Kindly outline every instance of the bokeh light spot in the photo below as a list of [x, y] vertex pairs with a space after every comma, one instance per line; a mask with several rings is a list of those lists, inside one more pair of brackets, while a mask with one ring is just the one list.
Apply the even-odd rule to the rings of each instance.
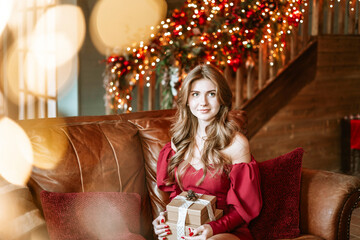
[[13, 6], [13, 2], [15, 1], [9, 0], [0, 0], [0, 36], [6, 25], [7, 24], [12, 12]]
[[85, 21], [83, 13], [79, 7], [72, 5], [60, 5], [48, 9], [45, 14], [41, 16], [36, 25], [35, 30], [30, 40], [31, 44], [30, 50], [34, 53], [37, 60], [41, 65], [49, 67], [48, 60], [50, 52], [55, 54], [56, 65], [51, 67], [56, 67], [63, 64], [73, 58], [83, 43], [85, 35]]
[[128, 46], [135, 46], [142, 41], [146, 43], [150, 38], [153, 31], [150, 28], [157, 25], [165, 18], [167, 6], [165, 0], [138, 0], [134, 1], [124, 0], [101, 0], [103, 1], [98, 1], [92, 12], [90, 20], [90, 33], [93, 42], [99, 52], [105, 55], [109, 55], [114, 52], [125, 51]]
[[0, 118], [0, 157], [1, 155], [0, 163], [0, 174], [9, 182], [16, 185], [21, 185], [25, 186], [30, 176], [32, 168], [33, 158], [33, 152], [30, 140], [24, 130], [20, 126], [10, 119], [6, 117]]

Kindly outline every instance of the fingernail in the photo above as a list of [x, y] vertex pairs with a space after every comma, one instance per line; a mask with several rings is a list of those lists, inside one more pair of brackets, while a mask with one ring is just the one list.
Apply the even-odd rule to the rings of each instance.
[[164, 237], [163, 236], [162, 240], [166, 240], [168, 238]]
[[182, 237], [180, 238], [184, 239], [186, 238]]
[[172, 232], [167, 232], [167, 235], [170, 235], [171, 233]]
[[169, 226], [167, 225], [165, 225], [165, 228], [169, 228]]
[[191, 232], [190, 231], [189, 236], [193, 236], [193, 234], [195, 233]]
[[192, 228], [189, 228], [189, 232], [192, 232], [191, 229]]
[[164, 231], [169, 232], [170, 232], [170, 229], [167, 229]]
[[161, 219], [161, 223], [165, 223], [165, 220], [163, 219]]

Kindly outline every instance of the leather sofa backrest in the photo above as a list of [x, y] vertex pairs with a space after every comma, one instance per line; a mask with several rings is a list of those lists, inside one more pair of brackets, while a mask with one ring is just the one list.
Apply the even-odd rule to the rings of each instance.
[[[95, 192], [99, 191], [116, 192], [134, 192], [139, 193], [142, 199], [142, 234], [150, 239], [153, 231], [151, 223], [153, 216], [157, 216], [164, 208], [169, 199], [167, 194], [158, 190], [156, 183], [156, 174], [157, 158], [161, 149], [170, 139], [169, 130], [176, 110], [159, 110], [126, 114], [103, 116], [77, 117], [19, 121], [27, 133], [33, 145], [35, 165], [28, 183], [29, 188], [36, 204], [41, 210], [40, 193], [43, 190], [54, 192]], [[231, 116], [246, 130], [246, 116], [244, 111], [232, 111]]]

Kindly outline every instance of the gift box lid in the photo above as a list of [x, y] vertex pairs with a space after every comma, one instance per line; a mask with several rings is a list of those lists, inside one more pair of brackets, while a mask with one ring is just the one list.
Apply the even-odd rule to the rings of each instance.
[[[194, 203], [187, 209], [188, 214], [194, 215], [197, 216], [201, 216], [205, 214], [207, 214], [207, 210], [206, 206], [200, 203]], [[170, 212], [177, 212], [179, 207], [183, 205], [186, 202], [183, 200], [174, 198], [166, 207], [167, 211]], [[207, 195], [203, 194], [199, 199], [205, 200], [209, 201], [212, 207], [214, 212], [215, 212], [215, 208], [216, 198], [215, 196]], [[179, 196], [187, 197], [187, 192], [182, 192]]]

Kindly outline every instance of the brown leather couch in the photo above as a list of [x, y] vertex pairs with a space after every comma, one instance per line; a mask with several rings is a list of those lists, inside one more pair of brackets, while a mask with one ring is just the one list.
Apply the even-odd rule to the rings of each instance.
[[[165, 206], [168, 202], [168, 195], [157, 188], [156, 183], [156, 167], [158, 155], [161, 149], [170, 139], [168, 131], [174, 115], [174, 110], [161, 110], [106, 116], [76, 117], [36, 120], [19, 121], [28, 134], [33, 145], [36, 165], [33, 170], [28, 185], [36, 205], [41, 211], [40, 192], [44, 190], [55, 192], [93, 192], [97, 191], [122, 192], [138, 192], [142, 198], [141, 221], [142, 235], [149, 239], [153, 239], [152, 221]], [[302, 236], [296, 239], [349, 239], [349, 227], [352, 211], [357, 206], [360, 194], [359, 190], [360, 182], [358, 178], [341, 174], [316, 170], [302, 169], [300, 212], [300, 228]], [[232, 115], [246, 130], [246, 114], [242, 111], [232, 111]]]

